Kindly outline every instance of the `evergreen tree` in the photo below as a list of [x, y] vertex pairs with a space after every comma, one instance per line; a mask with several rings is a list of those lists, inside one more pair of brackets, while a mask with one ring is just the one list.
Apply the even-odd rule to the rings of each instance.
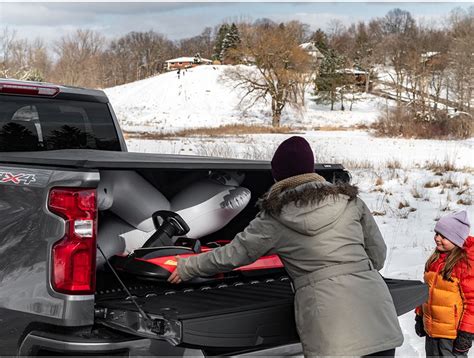
[[230, 54], [230, 50], [236, 49], [240, 42], [240, 38], [237, 26], [233, 22], [223, 40], [221, 49], [220, 58], [221, 62], [224, 62], [226, 60], [233, 62], [238, 59], [233, 58]]
[[322, 52], [324, 52], [328, 50], [328, 41], [327, 36], [323, 30], [319, 29], [311, 35], [311, 42]]
[[224, 40], [225, 36], [226, 36], [230, 29], [230, 27], [228, 24], [224, 24], [219, 28], [215, 41], [215, 46], [214, 44], [212, 59], [215, 60], [220, 60], [220, 57], [222, 49], [222, 44]]
[[322, 103], [331, 103], [331, 110], [334, 110], [334, 104], [337, 100], [338, 94], [341, 88], [345, 83], [345, 76], [342, 70], [343, 70], [345, 62], [344, 57], [340, 56], [334, 49], [329, 49], [323, 52], [324, 58], [320, 67], [320, 74], [315, 81], [315, 92], [317, 95], [317, 102]]

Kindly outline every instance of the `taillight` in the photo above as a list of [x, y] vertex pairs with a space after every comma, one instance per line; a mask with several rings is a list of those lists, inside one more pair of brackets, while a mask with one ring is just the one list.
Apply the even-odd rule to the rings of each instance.
[[52, 286], [58, 292], [69, 294], [93, 294], [95, 289], [96, 247], [97, 219], [96, 189], [68, 188], [54, 188], [50, 191], [48, 207], [50, 211], [65, 219], [65, 236], [53, 245], [52, 252]]
[[52, 86], [41, 85], [18, 83], [0, 83], [0, 93], [14, 94], [31, 95], [45, 96], [52, 97], [56, 96], [60, 91], [58, 87]]

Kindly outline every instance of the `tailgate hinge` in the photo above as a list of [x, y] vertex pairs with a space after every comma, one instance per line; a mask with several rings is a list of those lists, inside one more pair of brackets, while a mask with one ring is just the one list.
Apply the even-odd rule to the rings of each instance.
[[148, 314], [148, 317], [144, 317], [138, 312], [117, 309], [104, 308], [96, 311], [96, 316], [97, 322], [112, 328], [129, 333], [149, 338], [164, 340], [175, 346], [182, 342], [182, 326], [179, 320], [159, 315]]

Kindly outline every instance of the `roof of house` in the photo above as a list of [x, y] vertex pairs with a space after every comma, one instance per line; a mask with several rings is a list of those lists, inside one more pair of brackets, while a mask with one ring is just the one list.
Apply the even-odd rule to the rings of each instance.
[[324, 56], [314, 43], [310, 42], [309, 42], [298, 45], [302, 48], [302, 49], [308, 52], [311, 56], [319, 58], [323, 58]]
[[[196, 57], [178, 57], [180, 58], [171, 59], [164, 62], [168, 63], [172, 63], [187, 62], [194, 62], [194, 61]], [[212, 60], [207, 59], [203, 58], [199, 58], [201, 62], [205, 62], [212, 63]]]
[[343, 68], [345, 69], [336, 70], [336, 72], [341, 73], [351, 74], [358, 75], [365, 75], [366, 73], [367, 72], [358, 69], [350, 68]]
[[426, 52], [421, 54], [421, 57], [424, 58], [430, 58], [436, 56], [440, 54], [440, 52], [436, 52], [432, 51], [430, 52]]

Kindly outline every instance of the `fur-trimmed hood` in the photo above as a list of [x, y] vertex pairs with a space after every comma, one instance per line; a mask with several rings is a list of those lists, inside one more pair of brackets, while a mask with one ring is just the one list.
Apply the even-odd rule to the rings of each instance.
[[257, 204], [260, 210], [272, 216], [286, 226], [303, 234], [310, 235], [314, 235], [319, 231], [325, 228], [330, 227], [332, 223], [336, 221], [345, 209], [348, 202], [354, 199], [358, 193], [358, 187], [345, 183], [332, 184], [328, 182], [322, 177], [316, 174], [304, 174], [283, 180], [274, 184], [266, 195], [259, 200]]

